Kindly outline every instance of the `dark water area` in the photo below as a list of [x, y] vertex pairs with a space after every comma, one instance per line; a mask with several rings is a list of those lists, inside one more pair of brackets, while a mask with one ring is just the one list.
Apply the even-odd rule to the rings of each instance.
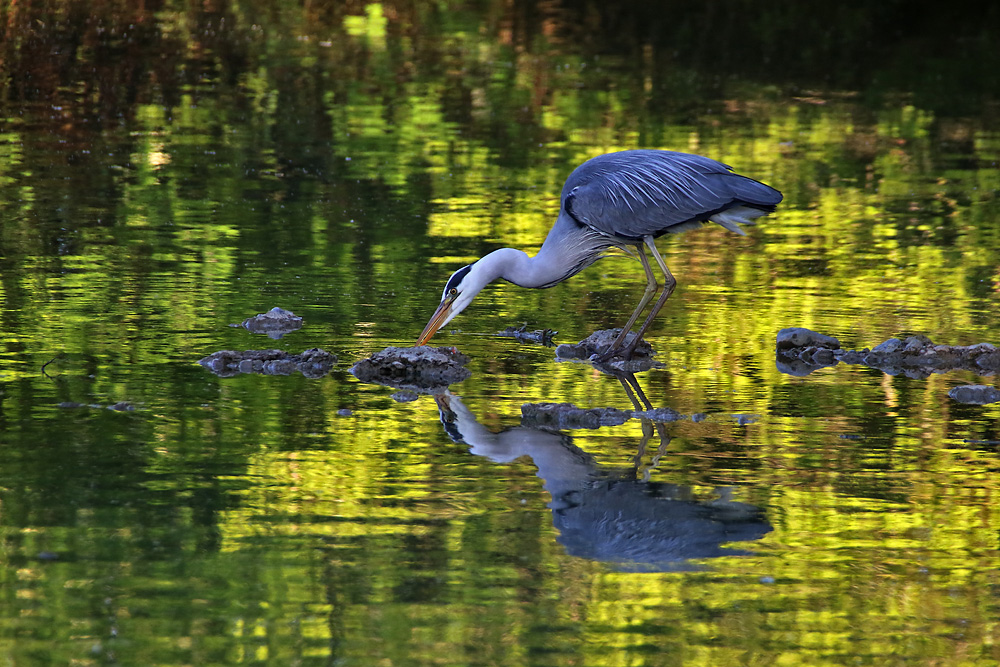
[[[855, 351], [918, 335], [947, 346], [1000, 345], [999, 11], [992, 5], [719, 3], [641, 4], [540, 2], [416, 3], [89, 3], [49, 0], [0, 6], [0, 655], [10, 664], [541, 665], [996, 665], [1000, 551], [1000, 403], [977, 403], [965, 385], [998, 386], [989, 367], [867, 366], [854, 358], [806, 367], [775, 356], [779, 330], [806, 326]], [[522, 326], [567, 344], [624, 322], [643, 293], [642, 267], [624, 254], [607, 259], [549, 290], [492, 284], [432, 341], [468, 355], [468, 378], [432, 393], [359, 381], [349, 368], [388, 346], [413, 345], [452, 271], [501, 246], [535, 252], [558, 214], [561, 185], [577, 165], [598, 154], [631, 148], [660, 148], [708, 155], [783, 191], [782, 206], [741, 237], [713, 225], [658, 242], [679, 286], [647, 334], [661, 365], [630, 377], [556, 357], [553, 347], [497, 332]], [[295, 356], [317, 347], [337, 357], [333, 368], [237, 366], [217, 375], [197, 361], [219, 350], [278, 350]], [[281, 336], [233, 326], [277, 306], [303, 318]], [[557, 419], [538, 406], [571, 403], [580, 411]], [[640, 390], [655, 410], [635, 412]]]

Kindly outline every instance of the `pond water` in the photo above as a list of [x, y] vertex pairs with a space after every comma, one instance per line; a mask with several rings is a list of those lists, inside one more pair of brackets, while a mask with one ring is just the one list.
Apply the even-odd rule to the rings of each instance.
[[[876, 54], [845, 40], [852, 67], [818, 78], [832, 47], [799, 35], [803, 58], [786, 58], [787, 20], [815, 26], [822, 16], [774, 17], [773, 42], [754, 43], [775, 64], [767, 69], [736, 45], [705, 63], [695, 48], [701, 12], [690, 7], [676, 30], [623, 47], [657, 17], [592, 9], [583, 17], [556, 3], [243, 3], [80, 10], [74, 2], [6, 8], [0, 162], [0, 653], [8, 664], [543, 665], [996, 665], [1000, 659], [1000, 404], [963, 404], [948, 395], [958, 385], [998, 385], [995, 376], [972, 371], [894, 372], [843, 363], [802, 374], [785, 373], [774, 352], [779, 329], [808, 326], [855, 350], [918, 334], [947, 345], [1000, 344], [1000, 136], [992, 64], [975, 22], [960, 27], [962, 54], [942, 54], [925, 81], [904, 64], [924, 32]], [[659, 246], [679, 285], [647, 336], [663, 366], [622, 379], [582, 362], [557, 361], [552, 348], [495, 334], [509, 326], [554, 330], [557, 344], [623, 323], [643, 292], [642, 266], [627, 256], [611, 257], [548, 291], [492, 285], [433, 340], [468, 354], [471, 377], [433, 395], [358, 382], [351, 364], [390, 345], [411, 345], [436, 306], [449, 273], [499, 246], [536, 250], [557, 215], [561, 185], [575, 166], [596, 154], [638, 146], [706, 154], [783, 191], [786, 200], [743, 237], [714, 226], [663, 239]], [[248, 373], [221, 378], [196, 363], [214, 351], [268, 349], [329, 351], [339, 362], [322, 377]], [[526, 403], [631, 410], [634, 386], [675, 419], [560, 430], [521, 415]], [[233, 326], [277, 305], [304, 318], [303, 327], [276, 339]], [[975, 56], [983, 61], [983, 79], [951, 77]]]

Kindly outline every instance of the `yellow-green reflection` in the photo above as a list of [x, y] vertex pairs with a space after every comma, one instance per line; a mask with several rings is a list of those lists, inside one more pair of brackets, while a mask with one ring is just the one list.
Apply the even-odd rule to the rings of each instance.
[[[997, 407], [959, 405], [946, 395], [956, 383], [994, 381], [962, 372], [912, 379], [841, 366], [798, 379], [778, 373], [773, 356], [775, 331], [788, 325], [815, 328], [856, 349], [913, 332], [953, 345], [997, 340], [999, 142], [989, 94], [995, 55], [988, 27], [950, 26], [963, 50], [915, 83], [897, 66], [941, 33], [909, 32], [906, 46], [865, 32], [893, 11], [857, 10], [847, 28], [824, 24], [853, 55], [869, 40], [894, 56], [817, 73], [840, 91], [803, 90], [796, 79], [830, 48], [792, 29], [825, 15], [826, 8], [740, 11], [739, 40], [714, 40], [711, 63], [693, 63], [687, 54], [704, 53], [708, 6], [674, 8], [677, 32], [642, 29], [643, 39], [606, 29], [607, 9], [593, 5], [582, 28], [577, 13], [552, 3], [221, 3], [103, 6], [54, 1], [9, 7], [4, 16], [0, 146], [0, 552], [0, 650], [11, 663], [140, 664], [542, 664], [547, 665], [996, 664]], [[744, 238], [711, 228], [664, 240], [663, 251], [680, 284], [649, 335], [666, 367], [639, 377], [653, 404], [706, 418], [665, 424], [670, 440], [649, 481], [686, 487], [701, 501], [730, 486], [736, 499], [763, 508], [774, 530], [748, 546], [755, 555], [706, 559], [700, 572], [629, 573], [566, 553], [534, 461], [493, 462], [448, 437], [430, 396], [400, 404], [388, 388], [359, 385], [344, 369], [357, 358], [391, 344], [410, 344], [435, 305], [449, 271], [501, 245], [537, 249], [556, 215], [561, 183], [577, 164], [598, 153], [640, 146], [701, 152], [782, 189], [786, 203]], [[551, 291], [492, 286], [440, 338], [472, 355], [472, 378], [452, 389], [490, 433], [519, 426], [522, 403], [565, 400], [586, 407], [630, 407], [618, 381], [582, 364], [553, 362], [551, 350], [490, 336], [508, 325], [558, 329], [561, 343], [622, 322], [643, 289], [638, 263], [610, 258]], [[315, 347], [340, 354], [342, 365], [324, 380], [250, 375], [219, 380], [193, 362], [216, 349]], [[606, 469], [628, 468], [645, 433], [637, 419], [617, 427], [572, 433], [573, 444]], [[226, 326], [278, 304], [306, 317], [306, 328], [277, 342]], [[750, 41], [772, 60], [763, 81], [740, 46]], [[622, 12], [634, 25], [650, 28], [658, 17]], [[986, 101], [946, 95], [953, 81]], [[136, 411], [107, 410], [125, 399]]]

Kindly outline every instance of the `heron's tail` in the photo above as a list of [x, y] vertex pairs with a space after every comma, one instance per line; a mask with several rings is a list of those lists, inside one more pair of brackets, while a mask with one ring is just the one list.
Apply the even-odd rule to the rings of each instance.
[[709, 219], [729, 230], [742, 235], [746, 234], [737, 224], [755, 224], [755, 219], [773, 212], [783, 198], [781, 192], [767, 185], [756, 180], [733, 174], [729, 184], [732, 189], [733, 199], [731, 206], [713, 215]]

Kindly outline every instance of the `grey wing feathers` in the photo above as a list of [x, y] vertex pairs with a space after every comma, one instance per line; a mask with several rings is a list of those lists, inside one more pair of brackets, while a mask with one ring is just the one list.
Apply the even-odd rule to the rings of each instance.
[[743, 233], [735, 223], [746, 223], [773, 210], [782, 198], [780, 192], [762, 183], [733, 173], [728, 166], [706, 157], [678, 152], [651, 150], [633, 150], [599, 156], [586, 162], [575, 170], [567, 180], [562, 193], [563, 206], [574, 219], [603, 233], [631, 240], [638, 240], [645, 236], [687, 230], [711, 219], [730, 230]]

